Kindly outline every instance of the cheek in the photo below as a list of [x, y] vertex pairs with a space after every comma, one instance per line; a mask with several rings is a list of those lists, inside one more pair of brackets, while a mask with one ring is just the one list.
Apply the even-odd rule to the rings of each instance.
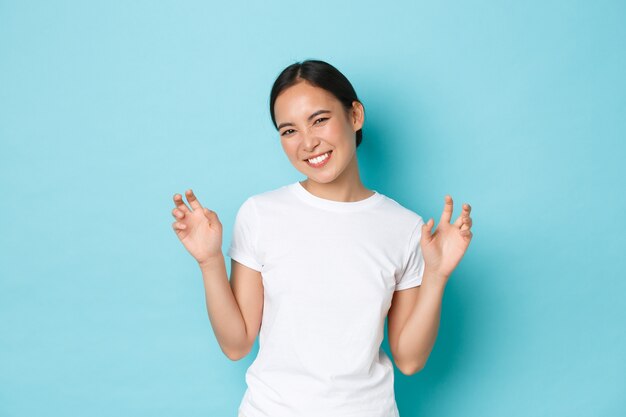
[[348, 144], [348, 142], [352, 141], [355, 134], [350, 125], [343, 123], [338, 123], [333, 125], [331, 129], [328, 133], [330, 137], [335, 138], [336, 145], [340, 146], [343, 145]]
[[346, 131], [344, 125], [340, 123], [331, 123], [333, 124], [328, 124], [321, 129], [320, 133], [327, 138], [335, 142], [339, 139], [346, 135]]
[[348, 136], [355, 133], [352, 130], [352, 125], [351, 125], [345, 120], [343, 120], [335, 119], [333, 124], [328, 125], [329, 129], [331, 129], [334, 134], [344, 136]]
[[295, 142], [291, 142], [283, 140], [281, 143], [283, 150], [287, 155], [290, 159], [297, 159], [297, 145]]

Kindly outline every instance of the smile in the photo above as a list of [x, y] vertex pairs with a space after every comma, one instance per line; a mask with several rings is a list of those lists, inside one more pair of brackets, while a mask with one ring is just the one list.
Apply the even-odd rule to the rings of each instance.
[[315, 168], [319, 168], [323, 166], [327, 163], [330, 158], [332, 151], [329, 151], [317, 157], [313, 158], [307, 160], [308, 165]]

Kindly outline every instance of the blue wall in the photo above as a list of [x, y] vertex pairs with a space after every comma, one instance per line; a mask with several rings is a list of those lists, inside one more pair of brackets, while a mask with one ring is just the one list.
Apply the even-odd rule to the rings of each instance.
[[270, 86], [280, 70], [298, 59], [319, 58], [334, 64], [350, 78], [366, 108], [365, 138], [358, 152], [364, 183], [428, 218], [439, 219], [446, 192], [456, 200], [455, 218], [463, 201], [472, 204], [474, 238], [466, 256], [448, 282], [438, 339], [425, 369], [410, 378], [396, 371], [396, 396], [402, 416], [626, 416], [625, 256], [624, 141], [626, 137], [626, 7], [624, 2], [507, 1], [435, 2], [230, 2], [36, 2], [0, 0], [0, 416], [234, 416], [245, 389], [244, 374], [257, 352], [236, 363], [222, 355], [208, 320], [200, 271], [171, 229], [172, 195], [193, 187], [201, 202], [217, 212], [224, 226], [224, 251], [228, 246], [236, 209], [248, 196], [302, 179], [283, 153], [267, 107]]

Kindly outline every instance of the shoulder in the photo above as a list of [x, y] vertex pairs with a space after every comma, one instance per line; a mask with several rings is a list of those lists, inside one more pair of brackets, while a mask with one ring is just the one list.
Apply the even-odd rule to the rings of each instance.
[[292, 201], [293, 194], [290, 189], [293, 185], [288, 184], [278, 187], [257, 193], [250, 196], [242, 203], [242, 206], [249, 206], [253, 207], [255, 211], [259, 211], [274, 210], [283, 205], [289, 205]]
[[379, 206], [380, 210], [390, 217], [407, 226], [414, 226], [424, 224], [424, 221], [421, 215], [415, 211], [398, 202], [398, 201], [386, 195], [383, 195], [383, 202]]

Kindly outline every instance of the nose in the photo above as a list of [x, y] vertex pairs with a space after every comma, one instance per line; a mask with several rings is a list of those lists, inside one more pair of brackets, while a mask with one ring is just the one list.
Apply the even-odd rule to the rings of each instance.
[[303, 147], [307, 152], [311, 152], [318, 146], [321, 141], [319, 137], [314, 134], [313, 132], [308, 131], [304, 133], [303, 138], [303, 142], [302, 140]]

